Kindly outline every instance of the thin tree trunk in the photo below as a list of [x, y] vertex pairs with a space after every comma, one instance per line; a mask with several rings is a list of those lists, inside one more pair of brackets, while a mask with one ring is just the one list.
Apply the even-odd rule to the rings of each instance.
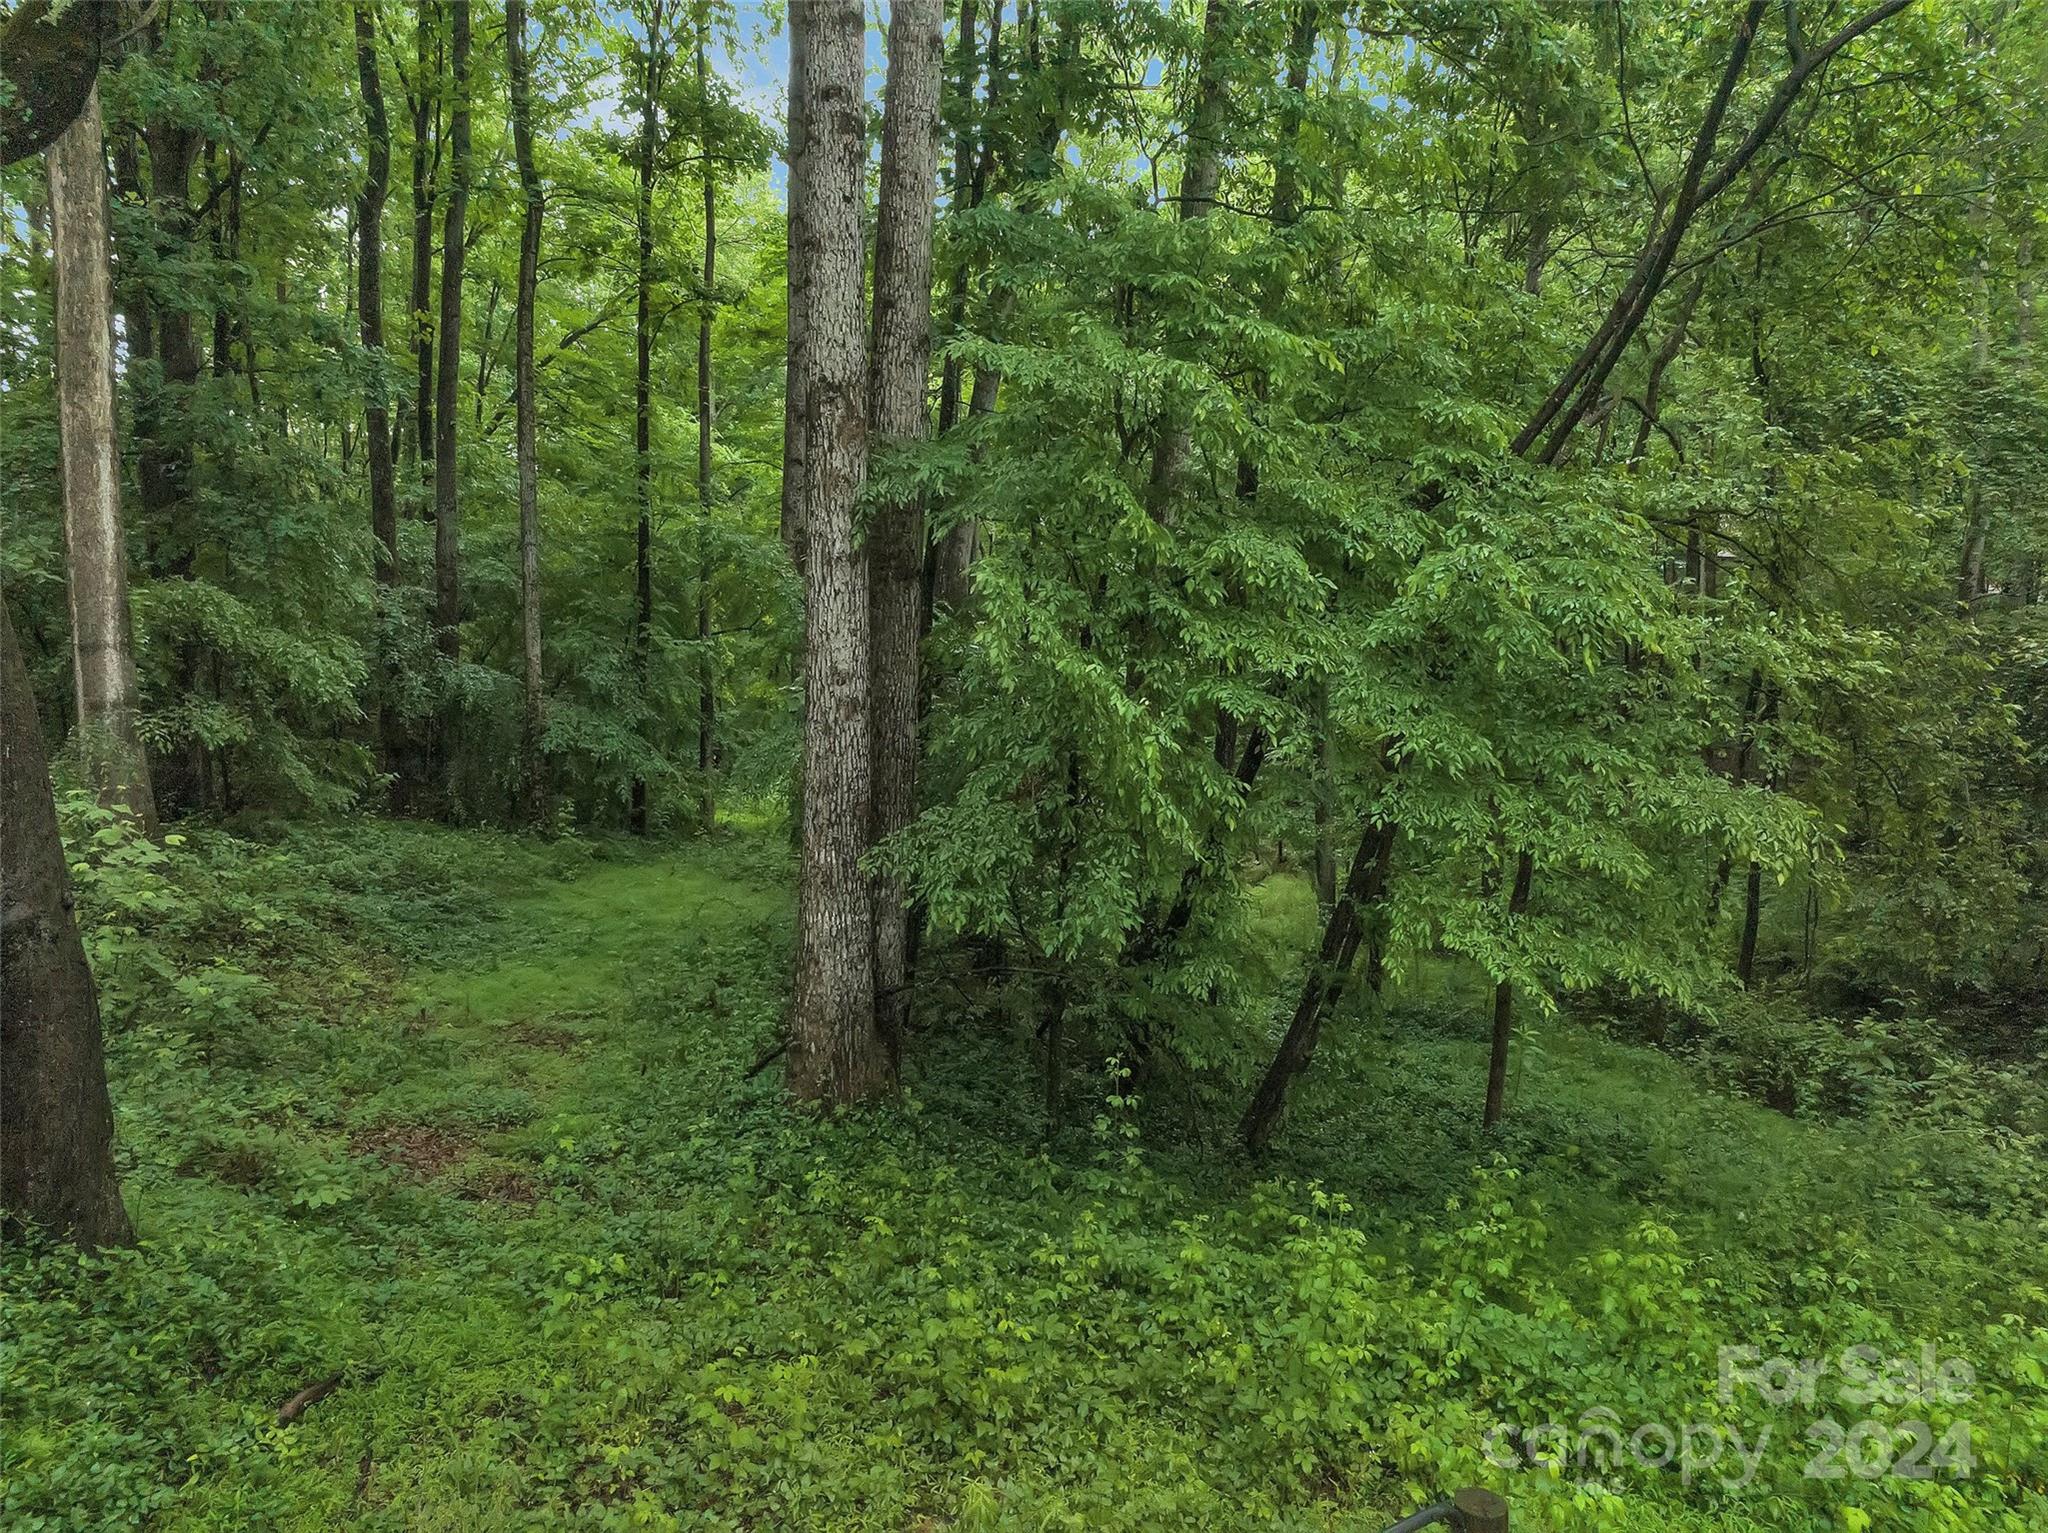
[[[977, 48], [978, 0], [960, 0], [952, 98], [955, 117], [952, 172], [949, 188], [949, 211], [957, 214], [977, 205], [974, 171], [975, 151], [975, 96], [979, 56]], [[948, 355], [942, 363], [937, 428], [941, 436], [956, 425], [963, 392], [963, 363], [957, 355]], [[963, 256], [954, 263], [948, 278], [946, 338], [956, 341], [964, 327], [970, 276], [970, 262]]]
[[1336, 804], [1334, 750], [1329, 721], [1330, 680], [1325, 675], [1317, 683], [1315, 722], [1314, 812], [1314, 871], [1319, 907], [1326, 913], [1334, 907], [1336, 896], [1336, 858], [1333, 833]]
[[66, 554], [78, 731], [100, 803], [125, 809], [149, 835], [155, 834], [155, 806], [150, 775], [138, 731], [139, 708], [120, 496], [120, 463], [115, 410], [115, 368], [108, 204], [101, 113], [96, 89], [88, 93], [83, 112], [46, 151], [56, 294], [56, 376], [64, 493]]
[[[354, 0], [353, 15], [359, 83], [365, 117], [366, 173], [358, 204], [358, 303], [361, 344], [380, 370], [365, 396], [365, 432], [372, 528], [378, 546], [376, 579], [387, 602], [396, 590], [399, 576], [396, 497], [393, 458], [394, 437], [381, 369], [384, 359], [382, 267], [382, 219], [388, 193], [390, 161], [389, 128], [378, 65], [374, 0]], [[377, 726], [387, 771], [399, 769], [399, 727], [386, 697], [394, 678], [390, 656], [380, 656]]]
[[712, 645], [713, 623], [711, 547], [714, 407], [712, 350], [715, 303], [717, 228], [706, 39], [710, 23], [709, 5], [699, 5], [695, 61], [701, 116], [699, 129], [704, 227], [702, 282], [704, 296], [700, 312], [697, 343], [698, 503], [697, 554], [698, 723], [699, 825], [706, 833], [714, 828], [716, 811], [713, 781], [716, 713], [716, 670]]
[[855, 541], [854, 509], [866, 472], [862, 211], [864, 199], [863, 10], [858, 0], [819, 0], [792, 10], [802, 73], [791, 85], [792, 114], [804, 122], [801, 233], [803, 347], [795, 387], [804, 435], [803, 516], [808, 607], [798, 949], [787, 1083], [797, 1097], [846, 1105], [892, 1089], [891, 1049], [875, 1022], [870, 896], [861, 866], [870, 816], [868, 570]]
[[1751, 859], [1747, 871], [1745, 910], [1737, 963], [1737, 977], [1740, 984], [1746, 989], [1751, 987], [1758, 941], [1762, 887], [1762, 873], [1760, 863]]
[[113, 1164], [113, 1121], [107, 1089], [96, 991], [77, 930], [35, 702], [9, 615], [0, 608], [0, 1221], [31, 1224], [89, 1247], [129, 1243], [133, 1239]]
[[[449, 146], [451, 159], [443, 238], [436, 387], [435, 458], [435, 622], [437, 649], [450, 662], [459, 659], [461, 606], [459, 555], [459, 488], [457, 454], [461, 352], [462, 289], [465, 249], [465, 219], [471, 169], [470, 120], [470, 0], [449, 0], [451, 93]], [[438, 742], [437, 776], [445, 783], [452, 758], [456, 708], [452, 704], [442, 721]]]
[[788, 17], [790, 88], [787, 114], [786, 323], [786, 387], [779, 534], [799, 577], [805, 570], [805, 404], [801, 391], [810, 370], [805, 352], [809, 307], [806, 294], [808, 250], [813, 236], [809, 228], [807, 101], [799, 83], [806, 77], [809, 30], [794, 7]]
[[1325, 923], [1321, 942], [1288, 1029], [1239, 1124], [1239, 1135], [1249, 1150], [1262, 1150], [1276, 1129], [1293, 1079], [1307, 1068], [1318, 1042], [1322, 1020], [1340, 1001], [1373, 909], [1384, 899], [1398, 827], [1388, 823], [1369, 826], [1361, 840], [1342, 892]]
[[413, 219], [410, 301], [411, 323], [417, 375], [411, 457], [424, 479], [430, 479], [435, 437], [434, 406], [433, 238], [434, 174], [439, 152], [433, 143], [438, 85], [431, 0], [418, 0], [416, 36], [416, 76], [411, 106], [413, 136], [411, 168]]
[[[635, 599], [629, 655], [636, 681], [644, 690], [651, 646], [652, 606], [651, 542], [653, 490], [651, 435], [651, 305], [654, 189], [659, 130], [659, 97], [662, 75], [660, 56], [665, 7], [657, 2], [648, 13], [641, 88], [641, 103], [636, 162], [636, 281], [635, 468], [638, 511], [635, 548]], [[636, 776], [630, 786], [629, 829], [643, 836], [648, 828], [648, 787], [644, 777]]]
[[515, 154], [524, 205], [515, 302], [515, 451], [519, 520], [522, 699], [520, 746], [521, 811], [525, 821], [536, 829], [545, 823], [548, 811], [546, 774], [542, 748], [544, 702], [539, 577], [534, 321], [538, 263], [543, 228], [544, 196], [534, 157], [526, 31], [526, 0], [507, 0], [506, 31], [509, 89]]
[[[1499, 1121], [1505, 1110], [1506, 1079], [1513, 1025], [1514, 989], [1513, 984], [1504, 979], [1496, 984], [1492, 1035], [1482, 1127], [1491, 1128]], [[1527, 909], [1533, 870], [1532, 856], [1525, 850], [1519, 853], [1508, 908], [1509, 919], [1519, 918]]]
[[[932, 247], [943, 53], [943, 12], [940, 0], [897, 0], [890, 17], [874, 289], [870, 425], [874, 439], [885, 446], [924, 439], [931, 428], [925, 392], [930, 375]], [[924, 525], [922, 501], [915, 497], [874, 509], [867, 536], [870, 627], [871, 788], [870, 843], [878, 846], [906, 826], [915, 814]], [[874, 880], [874, 954], [877, 1027], [899, 1058], [909, 998], [906, 890], [901, 877], [883, 873]]]
[[[1178, 217], [1183, 223], [1204, 219], [1212, 212], [1221, 178], [1221, 137], [1227, 115], [1228, 97], [1222, 62], [1229, 12], [1227, 0], [1207, 0], [1196, 106], [1189, 124], [1187, 158], [1177, 199]], [[1171, 499], [1192, 448], [1192, 432], [1185, 419], [1170, 414], [1162, 425], [1150, 470], [1149, 503], [1154, 516], [1164, 522], [1172, 519]]]
[[[986, 64], [987, 92], [977, 154], [971, 137], [974, 69], [973, 26], [976, 7], [972, 0], [963, 0], [961, 15], [962, 34], [957, 85], [964, 113], [956, 143], [954, 205], [979, 206], [986, 192], [995, 150], [993, 122], [999, 105], [997, 93], [1002, 79], [1002, 5], [991, 6]], [[980, 527], [974, 517], [960, 517], [932, 547], [927, 618], [941, 608], [964, 612], [972, 596], [971, 568], [980, 551]], [[939, 429], [942, 434], [954, 428], [958, 414], [963, 364], [950, 357], [941, 378]], [[1002, 376], [991, 368], [977, 368], [968, 402], [969, 420], [993, 414]], [[955, 272], [951, 300], [952, 325], [956, 334], [964, 324], [969, 273], [964, 263]], [[1008, 302], [994, 305], [998, 330]]]

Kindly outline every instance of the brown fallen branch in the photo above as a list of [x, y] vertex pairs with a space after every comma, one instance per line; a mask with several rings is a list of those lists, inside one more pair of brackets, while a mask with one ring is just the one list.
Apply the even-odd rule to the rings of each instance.
[[297, 1392], [280, 1407], [277, 1413], [277, 1424], [282, 1427], [292, 1424], [308, 1409], [338, 1388], [344, 1375], [337, 1373], [329, 1377], [309, 1385]]

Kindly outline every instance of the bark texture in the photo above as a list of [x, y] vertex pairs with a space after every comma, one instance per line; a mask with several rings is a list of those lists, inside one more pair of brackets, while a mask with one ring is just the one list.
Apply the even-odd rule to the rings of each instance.
[[[880, 191], [876, 239], [870, 416], [873, 439], [884, 447], [923, 440], [930, 432], [926, 393], [930, 373], [932, 248], [943, 50], [943, 15], [940, 0], [897, 0], [889, 25]], [[912, 497], [875, 508], [867, 536], [870, 630], [871, 798], [870, 841], [877, 846], [908, 824], [915, 814], [919, 699], [919, 645], [923, 622], [924, 518], [922, 500]], [[898, 1057], [909, 998], [907, 896], [902, 878], [883, 873], [874, 879], [874, 979], [878, 1029]]]
[[106, 1085], [96, 991], [75, 924], [37, 712], [10, 618], [0, 609], [0, 1216], [8, 1224], [28, 1223], [87, 1246], [124, 1244], [133, 1239], [113, 1165], [113, 1119]]
[[787, 1082], [798, 1097], [844, 1105], [878, 1095], [893, 1087], [890, 1053], [875, 1022], [870, 891], [859, 862], [867, 844], [870, 808], [869, 627], [867, 563], [855, 543], [854, 510], [866, 470], [866, 350], [863, 320], [864, 195], [863, 12], [858, 0], [821, 0], [792, 10], [803, 68], [792, 86], [792, 111], [805, 123], [800, 215], [804, 342], [793, 386], [801, 411], [807, 608], [798, 954]]
[[56, 288], [56, 380], [63, 473], [67, 570], [78, 730], [89, 774], [101, 804], [124, 809], [151, 835], [157, 821], [151, 781], [138, 729], [139, 701], [133, 649], [120, 490], [120, 464], [116, 425], [109, 220], [102, 121], [96, 90], [89, 90], [81, 113], [46, 153]]

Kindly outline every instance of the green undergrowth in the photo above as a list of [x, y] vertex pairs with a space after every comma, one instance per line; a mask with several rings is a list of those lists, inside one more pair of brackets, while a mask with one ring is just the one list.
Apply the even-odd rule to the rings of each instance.
[[[773, 1063], [791, 946], [787, 846], [767, 833], [662, 850], [375, 825], [136, 848], [72, 805], [81, 897], [107, 991], [110, 1065], [137, 1251], [89, 1258], [47, 1247], [7, 1251], [2, 1521], [10, 1528], [1226, 1528], [1366, 1530], [1466, 1482], [1506, 1490], [1519, 1528], [2037, 1530], [2048, 1525], [2048, 1298], [2038, 1144], [1955, 1112], [1802, 1121], [1706, 1088], [1688, 1063], [1558, 1024], [1524, 1034], [1507, 1132], [1487, 1139], [1471, 1125], [1480, 1037], [1454, 994], [1343, 1021], [1294, 1111], [1280, 1156], [1251, 1166], [1227, 1150], [1221, 1091], [1173, 1110], [1078, 1062], [1066, 1132], [1046, 1138], [1029, 1048], [998, 1015], [936, 994], [922, 1017], [904, 1104], [829, 1122], [789, 1108]], [[1718, 1389], [1720, 1348], [1815, 1359], [1857, 1344], [1916, 1360], [1924, 1343], [1974, 1370], [1966, 1399], [1845, 1405], [1826, 1383], [1813, 1405]], [[1970, 1473], [1809, 1479], [1829, 1420], [1968, 1430]], [[1770, 1437], [1754, 1473], [1577, 1451], [1647, 1426]], [[331, 1379], [334, 1389], [280, 1426], [281, 1403]], [[1571, 1434], [1562, 1468], [1543, 1467], [1549, 1423]]]

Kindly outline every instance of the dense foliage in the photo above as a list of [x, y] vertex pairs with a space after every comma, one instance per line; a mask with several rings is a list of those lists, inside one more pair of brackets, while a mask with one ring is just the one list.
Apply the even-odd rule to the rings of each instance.
[[[1691, 1068], [1560, 1025], [1535, 1032], [1505, 1137], [1478, 1133], [1467, 1104], [1482, 1057], [1468, 993], [1441, 973], [1318, 1077], [1285, 1161], [1248, 1173], [1184, 1132], [1171, 1094], [1140, 1104], [1107, 1075], [1089, 1084], [1073, 1129], [1048, 1143], [1034, 1103], [999, 1084], [1029, 1062], [997, 1006], [970, 1005], [914, 1055], [905, 1109], [828, 1125], [791, 1118], [774, 1078], [748, 1073], [777, 1030], [788, 956], [787, 855], [759, 835], [655, 857], [626, 845], [385, 827], [236, 838], [209, 831], [140, 857], [117, 827], [85, 860], [97, 966], [121, 1000], [110, 1040], [126, 1186], [145, 1244], [99, 1257], [21, 1247], [6, 1256], [4, 1511], [8, 1526], [636, 1526], [1377, 1528], [1455, 1482], [1500, 1483], [1530, 1529], [2032, 1529], [2047, 1507], [2041, 1085], [1945, 1055], [1925, 1024], [1901, 1017], [1808, 1072], [1837, 1095], [1797, 1121], [1704, 1087]], [[1970, 1401], [1875, 1408], [1875, 1418], [1971, 1424], [1969, 1477], [1810, 1480], [1808, 1425], [1846, 1409], [1716, 1397], [1721, 1347], [1828, 1357], [1855, 1343], [1914, 1358], [1923, 1340], [1976, 1369]], [[1574, 1462], [1584, 1434], [1654, 1422], [1772, 1432], [1753, 1483], [1734, 1490], [1735, 1458], [1698, 1473]], [[1563, 1473], [1488, 1464], [1485, 1433], [1497, 1420], [1569, 1432]], [[1272, 937], [1302, 941], [1313, 909], [1270, 885], [1261, 912]], [[281, 1427], [279, 1403], [338, 1375], [333, 1394]], [[90, 842], [97, 811], [74, 805], [76, 839]]]

